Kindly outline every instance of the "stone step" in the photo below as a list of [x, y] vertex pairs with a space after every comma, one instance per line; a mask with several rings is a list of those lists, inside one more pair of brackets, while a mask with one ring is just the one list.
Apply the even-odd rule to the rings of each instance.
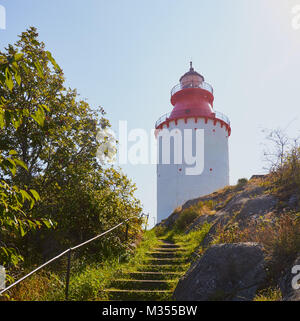
[[167, 301], [172, 299], [172, 293], [179, 279], [187, 269], [189, 265], [186, 259], [181, 258], [185, 252], [183, 248], [170, 242], [161, 239], [157, 247], [146, 253], [146, 260], [137, 266], [136, 270], [132, 271], [124, 271], [120, 273], [117, 279], [111, 280], [109, 288], [105, 290], [101, 291], [108, 300], [115, 301]]
[[172, 258], [181, 257], [181, 254], [177, 252], [173, 251], [150, 251], [152, 252], [147, 252], [147, 255], [154, 258]]
[[161, 272], [155, 272], [151, 271], [147, 272], [143, 271], [131, 271], [127, 272], [123, 272], [121, 275], [122, 278], [127, 278], [145, 280], [143, 279], [154, 280], [170, 280], [174, 279], [179, 278], [183, 275], [183, 272], [167, 272], [169, 271]]
[[110, 287], [118, 289], [127, 290], [169, 290], [173, 289], [177, 282], [177, 280], [148, 280], [126, 279], [116, 279], [111, 281], [110, 286]]
[[162, 248], [166, 248], [179, 249], [180, 247], [180, 246], [175, 244], [169, 243], [166, 243], [158, 245]]
[[182, 264], [178, 265], [170, 264], [163, 264], [159, 265], [155, 264], [142, 264], [137, 267], [138, 271], [149, 272], [178, 272], [187, 270], [188, 266], [188, 264]]
[[109, 300], [122, 301], [166, 301], [171, 300], [173, 291], [169, 290], [151, 290], [153, 291], [145, 290], [127, 290], [115, 289], [111, 288], [103, 291], [104, 293], [108, 294], [108, 298]]
[[172, 265], [178, 265], [186, 263], [186, 260], [181, 258], [149, 258], [145, 260], [146, 265], [147, 264], [162, 265], [174, 264]]
[[158, 247], [157, 248], [153, 248], [153, 251], [162, 252], [173, 252], [178, 253], [176, 252], [180, 253], [185, 252], [187, 251], [185, 249], [181, 247], [177, 248], [172, 248], [164, 247], [166, 248]]

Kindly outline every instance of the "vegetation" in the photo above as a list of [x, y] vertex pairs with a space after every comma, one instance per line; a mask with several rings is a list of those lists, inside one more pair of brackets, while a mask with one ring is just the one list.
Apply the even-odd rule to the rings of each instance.
[[[63, 71], [39, 39], [35, 28], [30, 28], [20, 36], [19, 40], [0, 53], [0, 262], [7, 270], [9, 283], [27, 273], [47, 259], [110, 228], [127, 218], [131, 218], [127, 239], [124, 224], [102, 239], [90, 244], [73, 254], [70, 287], [70, 300], [100, 300], [118, 298], [125, 293], [127, 298], [158, 299], [170, 299], [179, 278], [188, 268], [193, 260], [203, 254], [209, 246], [216, 244], [246, 242], [256, 242], [263, 245], [266, 254], [268, 278], [254, 301], [273, 301], [282, 299], [277, 280], [300, 252], [300, 216], [296, 207], [289, 206], [291, 197], [299, 203], [300, 193], [300, 149], [297, 139], [291, 140], [280, 130], [268, 132], [268, 140], [275, 145], [274, 150], [264, 153], [270, 165], [270, 173], [262, 180], [239, 179], [236, 186], [229, 186], [212, 194], [210, 200], [200, 201], [186, 208], [179, 207], [172, 215], [175, 223], [168, 227], [164, 223], [143, 234], [140, 202], [134, 196], [135, 186], [120, 170], [109, 165], [114, 148], [108, 148], [108, 130], [110, 125], [102, 108], [93, 109], [87, 102], [79, 99], [76, 90], [65, 88]], [[4, 300], [63, 300], [67, 259], [63, 257], [10, 290]], [[252, 184], [263, 187], [265, 193], [275, 195], [279, 200], [276, 209], [267, 215], [239, 222], [240, 209], [230, 209], [230, 219], [217, 225], [203, 223], [203, 216], [214, 220], [216, 212], [223, 209]], [[149, 270], [162, 279], [162, 291], [140, 292], [133, 288], [143, 283], [131, 275], [140, 273], [141, 279], [149, 276]], [[168, 251], [161, 251], [160, 246], [169, 245]], [[256, 198], [255, 193], [248, 198]]]
[[[135, 251], [131, 251], [124, 254], [119, 254], [119, 256], [111, 256], [103, 261], [89, 260], [82, 263], [82, 258], [72, 259], [72, 266], [70, 282], [69, 299], [78, 301], [93, 300], [102, 300], [107, 299], [107, 294], [101, 291], [108, 287], [112, 279], [117, 275], [125, 271], [131, 270], [133, 271], [146, 259], [146, 253], [157, 245], [158, 241], [154, 231], [148, 231], [143, 234], [143, 238]], [[10, 294], [10, 300], [22, 300], [34, 301], [38, 300], [49, 301], [60, 301], [65, 299], [65, 268], [60, 273], [56, 269], [56, 272], [46, 271], [43, 270], [22, 282], [13, 289]], [[65, 267], [65, 260], [63, 259], [60, 263]]]
[[237, 187], [239, 188], [247, 184], [248, 183], [248, 179], [246, 178], [240, 178], [237, 183]]
[[[269, 174], [264, 177], [259, 177], [248, 180], [243, 178], [239, 179], [236, 186], [229, 186], [212, 194], [208, 202], [199, 201], [195, 204], [184, 208], [179, 208], [172, 216], [171, 227], [167, 221], [155, 229], [159, 235], [180, 244], [180, 239], [189, 240], [185, 243], [190, 245], [189, 256], [196, 251], [195, 255], [199, 257], [211, 246], [215, 244], [250, 242], [256, 242], [263, 246], [265, 253], [267, 277], [263, 285], [262, 283], [253, 301], [277, 301], [282, 300], [282, 294], [278, 285], [281, 277], [293, 263], [300, 251], [300, 215], [299, 211], [300, 169], [300, 149], [296, 140], [292, 140], [287, 148], [288, 139], [277, 131], [272, 136], [275, 147], [272, 153], [268, 153], [268, 160], [272, 160]], [[255, 214], [254, 206], [256, 197], [262, 197], [267, 194], [271, 195], [278, 200], [277, 204], [269, 213], [265, 213], [261, 216]], [[203, 220], [198, 220], [199, 216], [215, 214], [217, 210], [227, 212], [226, 218], [220, 220], [216, 224], [214, 218], [210, 219], [211, 225], [203, 225]], [[254, 202], [247, 215], [241, 216], [242, 211], [245, 212], [243, 202], [247, 199]], [[221, 289], [218, 298], [223, 298]], [[203, 243], [204, 236], [210, 233]], [[200, 231], [196, 230], [200, 227]]]
[[267, 140], [273, 144], [264, 153], [266, 162], [268, 162], [270, 175], [265, 183], [277, 196], [283, 200], [292, 193], [296, 194], [300, 197], [299, 189], [300, 187], [300, 151], [299, 138], [289, 138], [285, 132], [279, 129], [268, 131]]
[[280, 301], [282, 298], [281, 292], [279, 288], [274, 288], [270, 287], [261, 291], [257, 294], [253, 300], [254, 301]]
[[256, 242], [263, 245], [267, 256], [270, 281], [276, 281], [280, 274], [287, 266], [293, 262], [300, 250], [300, 218], [299, 214], [288, 213], [287, 215], [281, 216], [273, 221], [267, 220], [262, 220], [259, 222], [253, 222], [246, 228], [242, 229], [236, 224], [230, 224], [223, 227], [219, 226], [212, 244], [236, 243], [243, 242]]
[[[202, 225], [198, 226], [197, 225], [195, 229], [189, 230], [189, 227], [196, 218], [203, 213], [204, 209], [207, 208], [210, 210], [212, 203], [211, 202], [205, 203], [200, 202], [192, 207], [191, 211], [188, 211], [188, 209], [182, 211], [172, 227], [167, 228], [162, 226], [158, 226], [154, 228], [156, 235], [162, 239], [172, 242], [176, 244], [186, 251], [182, 254], [182, 258], [192, 260], [204, 251], [202, 250], [201, 244], [211, 227], [210, 223], [205, 223]], [[196, 210], [198, 214], [192, 221], [190, 213], [195, 213]], [[192, 257], [194, 253], [195, 257]]]
[[211, 225], [207, 223], [206, 223], [201, 226], [202, 227], [197, 227], [197, 229], [190, 232], [186, 234], [176, 233], [175, 234], [171, 233], [167, 234], [167, 239], [171, 237], [174, 242], [185, 249], [186, 253], [185, 252], [186, 258], [190, 258], [194, 252], [196, 256], [194, 258], [199, 255], [203, 253], [203, 249], [201, 246], [201, 244], [211, 227]]
[[[75, 245], [104, 231], [127, 218], [135, 218], [130, 221], [129, 237], [125, 240], [125, 227], [123, 226], [113, 232], [105, 240], [95, 242], [75, 255], [88, 257], [90, 262], [103, 262], [113, 255], [121, 255], [131, 251], [131, 244], [137, 242], [141, 234], [142, 223], [140, 202], [134, 196], [135, 186], [121, 171], [108, 164], [112, 153], [107, 147], [107, 137], [106, 132], [110, 125], [102, 108], [93, 110], [86, 101], [79, 100], [76, 90], [65, 88], [63, 71], [58, 65], [50, 52], [46, 50], [43, 42], [39, 41], [37, 30], [33, 27], [22, 33], [15, 45], [10, 45], [0, 55], [0, 191], [0, 263], [6, 267], [10, 282], [44, 261], [71, 246]], [[30, 282], [35, 282], [41, 291], [51, 284], [59, 284], [59, 278], [49, 270], [47, 276], [41, 274], [32, 278]], [[20, 299], [29, 294], [25, 283], [20, 287], [16, 298]], [[51, 269], [59, 273], [63, 265], [53, 264]], [[40, 299], [45, 294], [40, 293]]]

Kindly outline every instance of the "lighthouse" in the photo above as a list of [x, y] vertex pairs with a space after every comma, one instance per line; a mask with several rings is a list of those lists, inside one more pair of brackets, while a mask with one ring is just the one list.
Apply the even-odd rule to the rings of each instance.
[[157, 222], [162, 221], [187, 201], [213, 192], [229, 184], [229, 162], [228, 141], [231, 134], [230, 122], [227, 116], [215, 110], [213, 106], [214, 98], [214, 92], [212, 86], [206, 82], [203, 76], [194, 70], [191, 61], [189, 71], [180, 78], [179, 83], [171, 91], [171, 102], [173, 110], [159, 118], [155, 125], [158, 151], [157, 174]]

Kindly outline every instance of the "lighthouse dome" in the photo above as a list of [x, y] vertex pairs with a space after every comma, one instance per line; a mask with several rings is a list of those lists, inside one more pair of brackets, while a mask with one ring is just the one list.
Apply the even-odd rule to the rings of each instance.
[[194, 70], [193, 65], [192, 67], [192, 62], [190, 62], [190, 70], [181, 77], [179, 81], [182, 89], [192, 87], [200, 87], [201, 85], [204, 81], [205, 80], [203, 76]]

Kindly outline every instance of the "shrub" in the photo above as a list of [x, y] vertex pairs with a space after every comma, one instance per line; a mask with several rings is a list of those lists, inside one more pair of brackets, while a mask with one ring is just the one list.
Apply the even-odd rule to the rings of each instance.
[[200, 214], [193, 208], [189, 208], [184, 210], [180, 213], [180, 214], [178, 218], [175, 222], [174, 226], [174, 230], [181, 232], [185, 230]]
[[248, 183], [248, 179], [246, 178], [240, 178], [239, 180], [238, 178], [237, 187], [241, 187], [247, 184]]
[[156, 226], [154, 229], [155, 235], [158, 237], [163, 236], [166, 232], [167, 228], [164, 226], [158, 225], [160, 226]]
[[216, 235], [214, 238], [212, 242], [213, 246], [215, 244], [236, 243], [242, 242], [246, 242], [250, 241], [251, 236], [249, 235], [250, 231], [251, 230], [247, 229], [241, 230], [238, 225], [237, 223], [232, 225], [224, 226], [218, 225], [216, 231]]

